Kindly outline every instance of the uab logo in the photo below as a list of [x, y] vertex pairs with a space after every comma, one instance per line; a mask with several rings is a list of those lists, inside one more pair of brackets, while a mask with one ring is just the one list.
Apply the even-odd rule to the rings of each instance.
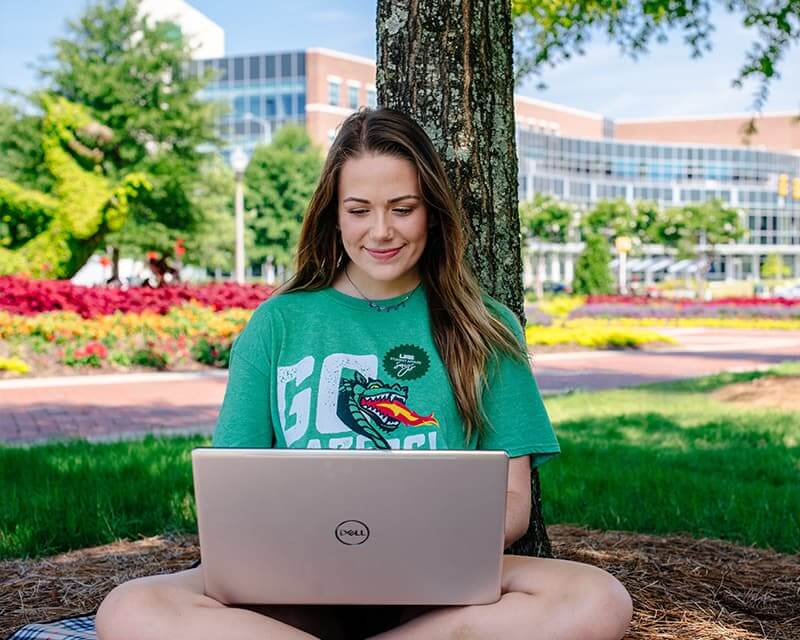
[[336, 537], [342, 544], [349, 545], [358, 545], [364, 543], [369, 537], [370, 533], [366, 524], [357, 520], [347, 520], [336, 526], [335, 533]]
[[385, 354], [383, 361], [384, 369], [392, 376], [397, 379], [406, 380], [410, 380], [421, 378], [428, 371], [430, 364], [430, 360], [426, 352], [421, 348], [415, 345], [406, 344], [395, 347]]

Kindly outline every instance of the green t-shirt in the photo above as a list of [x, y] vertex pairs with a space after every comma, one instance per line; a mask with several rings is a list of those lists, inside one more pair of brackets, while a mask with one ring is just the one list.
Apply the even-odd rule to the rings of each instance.
[[[503, 355], [491, 371], [483, 401], [489, 424], [482, 437], [475, 434], [467, 444], [449, 378], [433, 341], [424, 286], [419, 288], [405, 305], [394, 311], [377, 312], [367, 302], [330, 288], [309, 292], [301, 291], [275, 295], [260, 305], [236, 340], [231, 353], [228, 384], [213, 438], [213, 446], [262, 448], [423, 449], [503, 449], [512, 457], [530, 454], [534, 466], [556, 455], [560, 450], [530, 367]], [[522, 345], [526, 343], [520, 323], [508, 308], [486, 295], [486, 307], [510, 327]], [[380, 302], [388, 305], [401, 300], [402, 296]]]

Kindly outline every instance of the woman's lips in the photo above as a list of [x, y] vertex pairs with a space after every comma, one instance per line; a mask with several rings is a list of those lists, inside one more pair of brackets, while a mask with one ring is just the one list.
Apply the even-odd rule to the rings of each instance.
[[389, 260], [397, 255], [402, 248], [400, 247], [392, 250], [379, 251], [379, 250], [366, 249], [371, 256], [375, 259], [381, 261], [385, 261]]

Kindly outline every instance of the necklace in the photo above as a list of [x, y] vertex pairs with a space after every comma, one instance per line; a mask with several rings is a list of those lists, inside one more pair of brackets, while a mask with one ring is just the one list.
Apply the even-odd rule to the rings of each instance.
[[375, 310], [380, 312], [385, 311], [387, 312], [396, 310], [406, 304], [406, 303], [420, 286], [421, 281], [416, 285], [414, 289], [410, 292], [399, 302], [389, 305], [382, 305], [375, 302], [366, 297], [355, 284], [350, 277], [346, 267], [344, 271], [347, 278], [351, 284], [362, 297], [368, 302], [370, 307]]

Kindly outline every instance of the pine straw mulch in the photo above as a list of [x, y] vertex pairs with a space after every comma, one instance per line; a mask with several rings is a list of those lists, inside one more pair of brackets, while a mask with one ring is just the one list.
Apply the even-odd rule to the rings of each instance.
[[[792, 640], [800, 639], [800, 557], [708, 539], [698, 540], [684, 536], [665, 537], [618, 532], [602, 532], [564, 525], [548, 526], [556, 557], [593, 564], [608, 570], [625, 584], [634, 599], [635, 614], [627, 640], [751, 640], [755, 639]], [[26, 623], [93, 613], [111, 588], [131, 578], [186, 569], [200, 556], [196, 536], [166, 536], [112, 544], [71, 552], [40, 560], [0, 561], [0, 638]]]
[[767, 376], [747, 382], [727, 385], [713, 392], [712, 396], [717, 400], [755, 407], [774, 408], [785, 410], [800, 410], [800, 376]]

